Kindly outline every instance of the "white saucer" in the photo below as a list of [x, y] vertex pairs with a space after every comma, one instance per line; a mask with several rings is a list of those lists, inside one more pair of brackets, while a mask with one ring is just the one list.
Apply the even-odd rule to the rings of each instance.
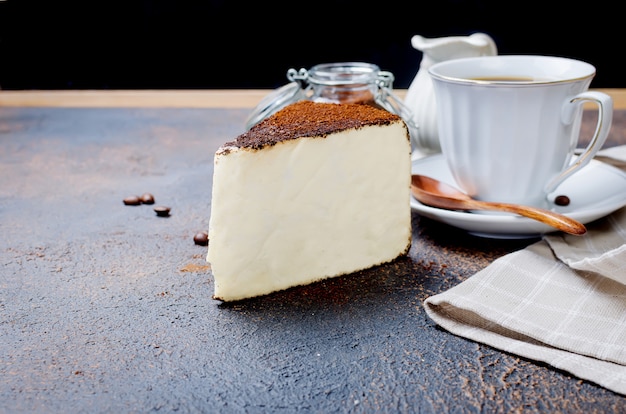
[[[626, 173], [614, 167], [593, 159], [587, 166], [573, 175], [558, 187], [547, 199], [552, 200], [558, 195], [566, 195], [570, 200], [569, 206], [550, 205], [550, 209], [568, 216], [585, 224], [605, 216], [626, 205]], [[552, 227], [528, 218], [509, 214], [484, 212], [476, 213], [448, 210], [425, 206], [411, 196], [411, 207], [421, 215], [465, 230], [479, 236], [497, 238], [524, 238], [539, 237], [544, 234], [555, 231]], [[426, 175], [456, 186], [442, 153], [412, 161], [412, 173]]]

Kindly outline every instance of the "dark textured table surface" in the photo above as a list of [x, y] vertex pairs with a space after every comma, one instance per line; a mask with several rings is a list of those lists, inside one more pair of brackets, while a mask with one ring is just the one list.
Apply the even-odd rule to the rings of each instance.
[[[239, 133], [249, 111], [241, 109], [174, 109], [0, 108], [0, 413], [96, 412], [369, 413], [624, 412], [626, 398], [561, 371], [453, 335], [437, 327], [426, 315], [421, 304], [426, 297], [454, 286], [504, 254], [524, 247], [535, 240], [485, 240], [413, 214], [413, 244], [408, 256], [370, 270], [226, 306], [212, 299], [212, 277], [205, 261], [206, 247], [194, 245], [193, 235], [208, 228], [213, 154], [219, 145]], [[150, 205], [124, 206], [124, 196], [152, 192], [157, 204], [172, 207], [170, 218], [157, 217]], [[625, 142], [626, 115], [617, 112], [609, 146]]]

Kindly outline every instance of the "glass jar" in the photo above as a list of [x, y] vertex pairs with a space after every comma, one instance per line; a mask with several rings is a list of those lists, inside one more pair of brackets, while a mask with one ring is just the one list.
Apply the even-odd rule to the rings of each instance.
[[412, 113], [392, 91], [394, 77], [391, 72], [383, 71], [375, 64], [356, 62], [318, 64], [308, 70], [304, 69], [296, 70], [292, 68], [287, 71], [287, 77], [291, 82], [277, 89], [266, 96], [251, 113], [246, 122], [246, 130], [250, 128], [289, 104], [302, 100], [310, 100], [315, 102], [336, 103], [362, 103], [377, 106], [401, 117], [408, 126], [412, 144], [417, 141], [418, 126], [413, 121]]

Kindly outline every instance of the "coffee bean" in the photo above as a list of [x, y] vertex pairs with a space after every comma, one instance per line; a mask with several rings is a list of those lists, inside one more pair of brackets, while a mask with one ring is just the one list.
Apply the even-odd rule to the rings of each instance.
[[197, 233], [194, 237], [194, 242], [196, 245], [207, 246], [208, 244], [208, 233], [205, 231], [204, 231]]
[[157, 216], [162, 217], [168, 217], [170, 214], [171, 209], [170, 207], [162, 206], [157, 206], [153, 208], [153, 209], [157, 215]]
[[566, 206], [570, 204], [570, 198], [564, 195], [560, 195], [556, 197], [554, 201], [556, 205], [562, 206]]
[[144, 193], [140, 198], [141, 203], [146, 204], [154, 204], [155, 202], [154, 196], [152, 194], [148, 193]]
[[141, 201], [139, 197], [137, 196], [131, 196], [124, 198], [124, 200], [123, 201], [125, 205], [133, 205], [133, 206], [142, 204], [141, 203]]

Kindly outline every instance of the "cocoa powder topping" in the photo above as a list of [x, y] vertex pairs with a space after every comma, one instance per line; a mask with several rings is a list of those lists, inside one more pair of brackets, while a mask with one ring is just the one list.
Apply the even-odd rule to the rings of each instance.
[[224, 146], [233, 146], [243, 148], [259, 149], [276, 144], [278, 142], [302, 137], [319, 136], [324, 137], [331, 133], [349, 129], [373, 125], [385, 125], [398, 121], [400, 117], [385, 110], [365, 104], [348, 104], [316, 103], [309, 101], [299, 101], [282, 109], [253, 127], [245, 133], [237, 137], [234, 141], [228, 142]]

